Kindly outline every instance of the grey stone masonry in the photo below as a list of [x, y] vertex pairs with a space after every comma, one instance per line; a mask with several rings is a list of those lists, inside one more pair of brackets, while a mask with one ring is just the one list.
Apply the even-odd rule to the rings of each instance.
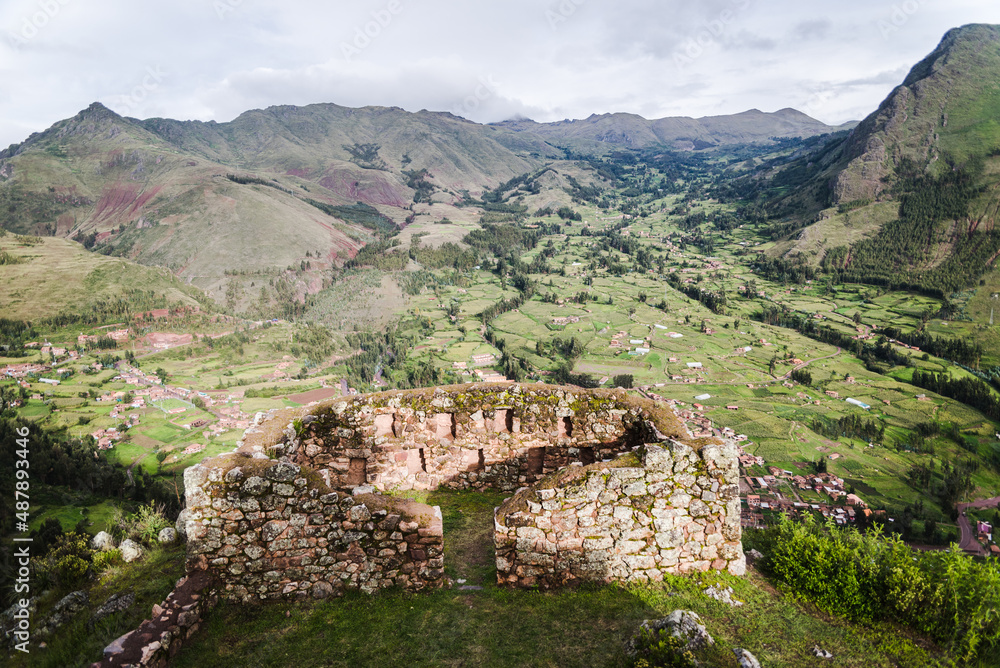
[[495, 540], [498, 583], [513, 586], [550, 588], [584, 582], [660, 581], [664, 574], [723, 569], [740, 576], [746, 572], [741, 537], [737, 450], [734, 443], [709, 442], [697, 447], [671, 439], [645, 445], [615, 461], [569, 468], [521, 491], [498, 508], [495, 517]]
[[215, 577], [221, 598], [243, 601], [257, 599], [325, 597], [341, 595], [346, 590], [360, 590], [367, 593], [394, 586], [413, 591], [438, 587], [443, 583], [443, 536], [440, 510], [413, 501], [372, 495], [354, 496], [329, 489], [314, 472], [306, 471], [295, 464], [253, 457], [246, 453], [234, 453], [206, 461], [185, 471], [186, 521], [188, 572], [206, 571]]
[[315, 469], [332, 488], [347, 490], [366, 483], [381, 491], [414, 489], [459, 488], [514, 490], [574, 463], [587, 464], [611, 459], [644, 441], [640, 431], [651, 417], [665, 435], [684, 438], [688, 435], [670, 410], [621, 390], [591, 390], [543, 385], [502, 383], [462, 385], [423, 390], [396, 391], [334, 399], [296, 414], [291, 412], [273, 417], [268, 423], [285, 421], [282, 432], [263, 435], [249, 429], [244, 447]]

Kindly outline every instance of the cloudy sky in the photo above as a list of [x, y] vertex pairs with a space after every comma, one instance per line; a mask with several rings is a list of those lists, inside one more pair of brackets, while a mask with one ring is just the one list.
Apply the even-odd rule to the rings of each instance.
[[866, 116], [904, 77], [910, 67], [933, 49], [947, 29], [972, 22], [1000, 23], [1000, 3], [991, 0], [599, 0], [4, 0], [0, 4], [0, 147], [18, 141], [98, 101], [127, 116], [228, 121], [247, 109], [272, 105], [332, 102], [348, 106], [380, 105], [449, 111], [483, 123], [521, 115], [545, 122], [624, 110], [652, 118], [676, 115], [699, 116], [794, 107], [832, 125]]

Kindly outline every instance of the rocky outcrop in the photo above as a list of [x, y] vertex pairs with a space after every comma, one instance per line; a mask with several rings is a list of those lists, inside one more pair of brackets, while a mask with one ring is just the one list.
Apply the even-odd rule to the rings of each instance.
[[667, 617], [657, 620], [645, 620], [639, 629], [638, 633], [626, 643], [626, 652], [629, 656], [634, 657], [640, 654], [644, 645], [650, 641], [654, 641], [662, 632], [671, 637], [679, 639], [683, 644], [677, 651], [693, 653], [714, 645], [715, 641], [701, 622], [701, 618], [696, 612], [678, 609], [670, 613]]

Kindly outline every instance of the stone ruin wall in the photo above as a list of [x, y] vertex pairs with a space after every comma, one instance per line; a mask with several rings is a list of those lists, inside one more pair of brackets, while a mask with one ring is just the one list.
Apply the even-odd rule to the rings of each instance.
[[353, 589], [369, 593], [393, 586], [415, 591], [443, 585], [443, 534], [440, 514], [436, 508], [406, 500], [372, 495], [355, 496], [329, 489], [318, 476], [295, 465], [235, 452], [185, 470], [187, 554], [189, 571], [206, 571], [215, 576], [222, 597], [232, 600], [287, 598], [327, 598]]
[[662, 580], [664, 573], [721, 570], [743, 576], [746, 567], [741, 541], [738, 452], [734, 444], [706, 443], [699, 449], [674, 440], [645, 445], [613, 462], [567, 469], [517, 493], [497, 510], [494, 526], [498, 582], [512, 586], [549, 588], [585, 582], [641, 582]]
[[[188, 569], [209, 571], [220, 584], [220, 596], [231, 599], [326, 597], [354, 588], [369, 592], [393, 586], [415, 591], [444, 585], [441, 511], [422, 504], [367, 492], [439, 488], [520, 490], [496, 515], [499, 580], [513, 585], [556, 584], [582, 579], [613, 580], [656, 579], [655, 571], [671, 572], [724, 566], [732, 572], [740, 572], [739, 507], [734, 509], [727, 476], [737, 475], [735, 450], [695, 441], [668, 407], [621, 391], [503, 383], [467, 385], [355, 396], [259, 416], [234, 453], [205, 461], [185, 472], [187, 507], [182, 518], [188, 535]], [[676, 455], [671, 471], [645, 461], [656, 446]], [[573, 566], [573, 550], [585, 561], [607, 565], [600, 577]], [[576, 503], [581, 473], [597, 492], [586, 504]], [[622, 491], [640, 480], [648, 492], [638, 496]], [[661, 548], [664, 533], [681, 545]], [[558, 515], [558, 528], [547, 526]]]
[[[409, 391], [362, 395], [320, 405], [285, 432], [283, 442], [273, 447], [276, 454], [318, 472], [331, 487], [346, 490], [367, 484], [381, 491], [393, 490], [451, 488], [492, 488], [511, 492], [574, 463], [588, 464], [611, 459], [641, 442], [636, 426], [641, 426], [644, 407], [623, 392], [578, 390], [548, 386], [499, 384], [458, 386], [442, 391]], [[669, 429], [674, 432], [679, 425], [669, 422]]]

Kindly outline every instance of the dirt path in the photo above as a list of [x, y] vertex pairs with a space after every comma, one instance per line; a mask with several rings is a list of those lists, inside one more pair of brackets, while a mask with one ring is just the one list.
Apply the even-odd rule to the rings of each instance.
[[796, 366], [790, 371], [783, 376], [775, 380], [785, 380], [790, 378], [792, 372], [802, 369], [810, 365], [811, 363], [833, 358], [839, 355], [843, 350], [838, 346], [836, 352], [826, 356], [805, 361], [801, 364]]
[[960, 547], [965, 551], [979, 555], [985, 555], [986, 552], [975, 538], [975, 534], [972, 528], [969, 520], [964, 511], [968, 508], [979, 508], [996, 507], [1000, 502], [1000, 496], [968, 503], [961, 503], [956, 505], [959, 512], [958, 521], [958, 525], [960, 529]]
[[134, 484], [133, 479], [132, 473], [132, 469], [142, 461], [150, 453], [146, 453], [134, 460], [127, 468], [126, 472], [130, 486]]

